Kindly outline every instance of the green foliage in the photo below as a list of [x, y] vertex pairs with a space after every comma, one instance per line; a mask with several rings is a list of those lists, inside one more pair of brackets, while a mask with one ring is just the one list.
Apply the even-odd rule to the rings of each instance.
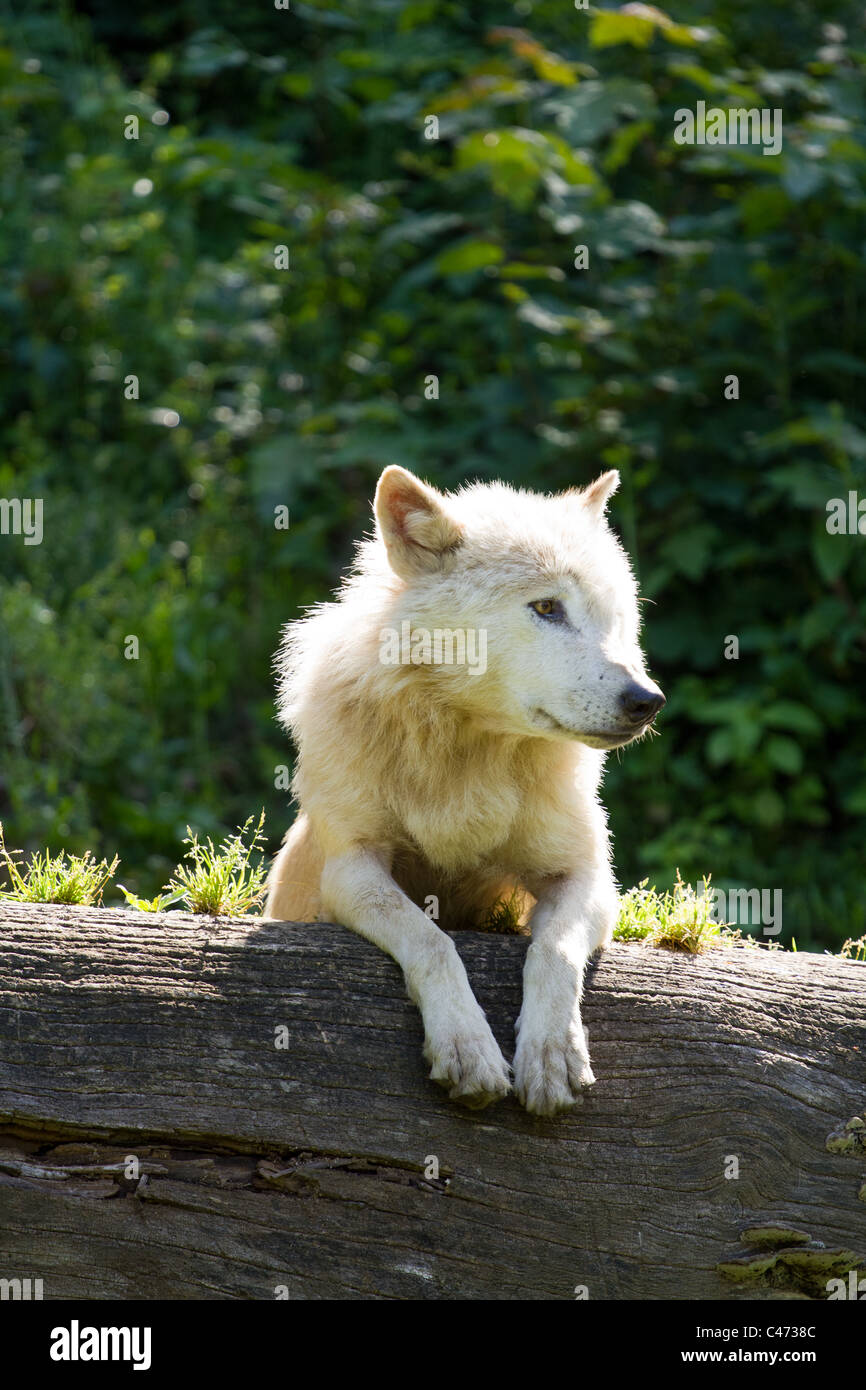
[[[252, 816], [233, 834], [226, 836], [217, 850], [209, 837], [204, 844], [199, 842], [198, 836], [188, 828], [184, 842], [190, 846], [186, 858], [191, 862], [178, 865], [166, 888], [172, 902], [183, 901], [193, 913], [220, 915], [243, 915], [262, 903], [265, 895], [267, 870], [260, 857], [264, 844], [264, 811], [254, 826]], [[162, 910], [146, 903], [143, 910]], [[253, 864], [252, 857], [258, 853], [260, 862]]]
[[726, 923], [718, 921], [715, 914], [715, 900], [710, 889], [711, 875], [704, 875], [697, 889], [683, 882], [678, 869], [672, 890], [660, 892], [645, 879], [640, 884], [621, 895], [618, 919], [614, 928], [614, 940], [629, 942], [644, 941], [653, 946], [695, 954], [720, 946], [765, 947], [770, 950], [781, 949], [778, 942], [763, 942]]
[[124, 897], [128, 906], [139, 911], [151, 913], [159, 913], [167, 910], [183, 898], [183, 894], [180, 890], [170, 894], [159, 894], [150, 899], [143, 898], [136, 895], [122, 885], [117, 885]]
[[654, 886], [647, 887], [647, 879], [621, 896], [619, 917], [614, 929], [614, 939], [624, 941], [646, 940], [653, 945], [695, 954], [726, 942], [724, 926], [713, 918], [713, 898], [709, 896], [710, 876], [704, 876], [700, 892], [683, 883], [677, 872], [677, 881], [671, 891], [659, 893]]
[[11, 883], [11, 889], [0, 890], [0, 900], [28, 903], [49, 903], [87, 905], [101, 905], [103, 891], [115, 873], [119, 861], [116, 856], [110, 864], [104, 859], [97, 864], [88, 850], [83, 856], [67, 855], [63, 852], [53, 857], [48, 851], [33, 854], [23, 873], [19, 862], [21, 854], [8, 850], [5, 843], [3, 827], [0, 822], [0, 860]]
[[[620, 880], [672, 883], [676, 864], [692, 882], [709, 863], [718, 887], [779, 887], [800, 946], [835, 945], [866, 927], [861, 885], [866, 793], [863, 694], [866, 540], [826, 533], [827, 500], [866, 490], [863, 358], [866, 60], [858, 5], [684, 0], [670, 17], [651, 6], [578, 10], [551, 0], [513, 7], [420, 0], [293, 0], [290, 12], [213, 0], [127, 10], [96, 0], [86, 18], [49, 0], [34, 0], [0, 31], [0, 368], [3, 396], [0, 496], [44, 498], [44, 543], [0, 536], [0, 810], [20, 843], [117, 846], [135, 896], [164, 882], [186, 824], [217, 838], [261, 802], [279, 830], [290, 816], [273, 773], [291, 754], [274, 722], [270, 662], [282, 623], [328, 592], [369, 521], [369, 500], [382, 465], [397, 461], [446, 488], [474, 476], [554, 491], [619, 467], [624, 484], [611, 509], [643, 583], [650, 666], [669, 697], [658, 738], [611, 761], [606, 780]], [[674, 112], [697, 103], [782, 109], [784, 150], [674, 143]], [[724, 399], [728, 374], [739, 376], [740, 399]], [[289, 270], [275, 269], [275, 246], [289, 248]], [[287, 532], [273, 527], [278, 505], [292, 515]], [[424, 396], [427, 376], [439, 377], [439, 399]], [[739, 660], [725, 658], [728, 636], [739, 637]], [[123, 138], [128, 116], [138, 116], [138, 139]], [[589, 247], [589, 268], [574, 268], [579, 245]]]

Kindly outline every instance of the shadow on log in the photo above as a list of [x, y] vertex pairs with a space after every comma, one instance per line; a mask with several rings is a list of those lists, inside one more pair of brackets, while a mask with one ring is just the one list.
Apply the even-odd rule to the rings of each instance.
[[[590, 970], [584, 1011], [598, 1083], [575, 1111], [553, 1121], [532, 1118], [511, 1098], [483, 1112], [464, 1112], [426, 1078], [420, 1022], [394, 962], [344, 928], [6, 903], [0, 906], [0, 1277], [42, 1279], [44, 1298], [244, 1299], [305, 1298], [494, 1299], [599, 1299], [826, 1298], [828, 1280], [866, 1269], [866, 966], [826, 957], [729, 949], [691, 958], [637, 945], [616, 945]], [[461, 933], [455, 938], [476, 993], [507, 1056], [511, 1057], [526, 939]]]

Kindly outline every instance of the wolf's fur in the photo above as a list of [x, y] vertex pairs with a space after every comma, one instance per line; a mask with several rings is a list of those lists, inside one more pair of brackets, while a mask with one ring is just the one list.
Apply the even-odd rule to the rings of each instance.
[[[607, 499], [620, 480], [613, 471], [585, 489], [550, 497], [479, 483], [444, 496], [397, 467], [389, 467], [379, 481], [375, 505], [377, 535], [359, 546], [356, 566], [337, 597], [288, 627], [278, 656], [280, 715], [298, 743], [299, 761], [293, 788], [302, 809], [272, 867], [265, 915], [273, 919], [338, 921], [375, 942], [402, 966], [410, 995], [422, 1012], [431, 1075], [464, 1103], [481, 1106], [509, 1091], [509, 1072], [451, 940], [421, 908], [434, 896], [445, 928], [475, 924], [503, 896], [522, 889], [532, 910], [514, 1066], [515, 1089], [529, 1110], [546, 1115], [572, 1104], [593, 1078], [579, 1009], [586, 959], [610, 940], [617, 904], [605, 815], [597, 796], [605, 751], [644, 733], [663, 697], [644, 672], [635, 583], [625, 554], [603, 518]], [[487, 633], [487, 667], [482, 673], [466, 664], [384, 664], [380, 658], [382, 629], [399, 630], [407, 619], [412, 629], [480, 630]], [[556, 613], [539, 614], [531, 604], [558, 599]]]

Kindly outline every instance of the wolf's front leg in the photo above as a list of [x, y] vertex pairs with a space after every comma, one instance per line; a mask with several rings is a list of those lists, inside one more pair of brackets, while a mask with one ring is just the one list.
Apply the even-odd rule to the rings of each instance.
[[453, 943], [397, 886], [375, 852], [360, 849], [327, 859], [322, 876], [323, 912], [359, 933], [391, 955], [403, 969], [409, 995], [420, 1009], [425, 1031], [424, 1057], [431, 1065], [431, 1078], [447, 1088], [451, 1098], [476, 1109], [506, 1095], [510, 1088], [508, 1069], [485, 1017], [470, 988], [465, 969]]
[[541, 888], [531, 921], [532, 941], [525, 960], [523, 1004], [517, 1024], [518, 1038], [514, 1061], [515, 1089], [524, 1106], [532, 1113], [549, 1116], [576, 1103], [582, 1087], [595, 1083], [579, 1009], [586, 963], [595, 950], [609, 942], [615, 917], [617, 898], [613, 880], [605, 869], [594, 878], [557, 878]]

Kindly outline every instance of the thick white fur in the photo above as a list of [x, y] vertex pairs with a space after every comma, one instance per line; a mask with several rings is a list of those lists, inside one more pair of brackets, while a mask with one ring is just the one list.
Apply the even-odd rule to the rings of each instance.
[[[609, 472], [585, 490], [551, 497], [480, 483], [445, 496], [393, 466], [381, 476], [376, 497], [377, 536], [360, 544], [354, 570], [335, 599], [288, 626], [278, 657], [280, 716], [296, 740], [300, 756], [293, 789], [302, 809], [272, 867], [265, 917], [284, 920], [333, 920], [354, 929], [389, 953], [402, 966], [410, 995], [422, 1012], [430, 1074], [466, 1105], [483, 1105], [509, 1091], [509, 1072], [451, 940], [419, 906], [435, 896], [446, 929], [476, 923], [495, 901], [519, 887], [533, 910], [514, 1065], [515, 1090], [530, 1111], [546, 1115], [571, 1105], [593, 1078], [579, 1008], [588, 956], [610, 941], [617, 901], [604, 812], [597, 797], [605, 750], [637, 736], [622, 725], [620, 695], [630, 679], [654, 693], [639, 647], [636, 586], [625, 554], [604, 520], [604, 506], [619, 477]], [[380, 633], [406, 621], [415, 629], [485, 630], [488, 668], [481, 675], [465, 665], [386, 665], [380, 659]], [[558, 598], [568, 621], [551, 623], [529, 605]]]

